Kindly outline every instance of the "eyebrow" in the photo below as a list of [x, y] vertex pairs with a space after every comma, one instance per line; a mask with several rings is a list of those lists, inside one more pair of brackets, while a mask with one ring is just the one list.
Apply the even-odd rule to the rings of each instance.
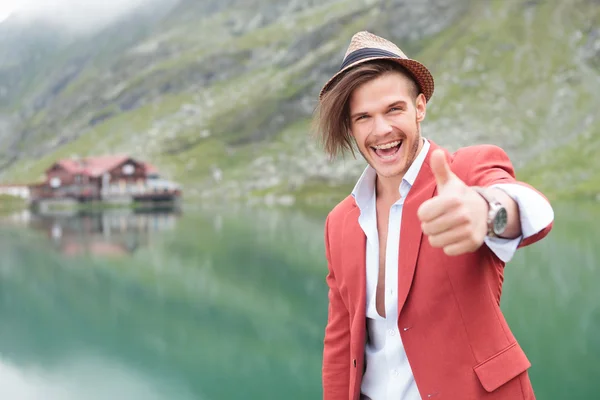
[[407, 106], [407, 102], [402, 100], [399, 100], [389, 105], [388, 108], [391, 108], [395, 106], [401, 106], [405, 107]]
[[[407, 102], [402, 100], [400, 100], [392, 103], [387, 106], [388, 109], [397, 106], [401, 106], [405, 108], [407, 106]], [[353, 119], [360, 116], [366, 115], [369, 113], [365, 112], [359, 112], [351, 115], [350, 118]]]

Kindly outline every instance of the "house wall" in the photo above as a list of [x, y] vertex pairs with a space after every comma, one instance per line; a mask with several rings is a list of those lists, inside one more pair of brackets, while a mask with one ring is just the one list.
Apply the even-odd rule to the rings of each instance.
[[[159, 180], [155, 179], [148, 180], [146, 165], [130, 158], [97, 177], [80, 174], [73, 174], [61, 164], [57, 164], [46, 172], [47, 178], [45, 183], [31, 186], [31, 194], [33, 198], [74, 198], [90, 200], [96, 199], [122, 201], [133, 198], [131, 196], [167, 192], [171, 189], [167, 186], [159, 184]], [[98, 174], [102, 172], [101, 168], [97, 165], [92, 167], [90, 173]], [[60, 186], [53, 188], [50, 183], [56, 178], [60, 179]]]
[[55, 167], [54, 167], [46, 173], [47, 176], [47, 180], [49, 183], [52, 179], [57, 178], [61, 180], [61, 186], [70, 185], [74, 183], [75, 177], [66, 170], [57, 164]]
[[[109, 178], [108, 187], [104, 188], [103, 189], [104, 196], [115, 198], [115, 196], [130, 196], [130, 195], [142, 192], [146, 189], [146, 173], [145, 168], [142, 164], [130, 159], [122, 163], [109, 171]], [[130, 171], [125, 171], [124, 167], [129, 165], [134, 168]]]
[[[110, 183], [113, 184], [118, 183], [122, 181], [132, 183], [136, 183], [140, 180], [146, 180], [146, 174], [145, 169], [143, 165], [134, 161], [130, 159], [122, 163], [109, 171], [110, 177]], [[134, 168], [130, 174], [125, 173], [124, 168], [126, 166], [131, 166]]]
[[[47, 178], [45, 183], [30, 187], [31, 195], [32, 198], [53, 198], [76, 197], [99, 198], [100, 194], [100, 179], [77, 174], [72, 175], [67, 171], [60, 167], [47, 171]], [[60, 186], [55, 188], [51, 186], [52, 179], [60, 178]]]

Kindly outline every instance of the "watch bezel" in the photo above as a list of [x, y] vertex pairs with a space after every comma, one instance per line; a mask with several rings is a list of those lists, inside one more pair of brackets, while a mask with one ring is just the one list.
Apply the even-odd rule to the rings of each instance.
[[494, 205], [495, 211], [490, 206], [490, 213], [489, 217], [491, 220], [491, 230], [493, 231], [494, 235], [498, 236], [502, 235], [505, 231], [508, 223], [508, 217], [506, 208], [499, 202], [495, 202]]
[[[488, 204], [487, 227], [487, 235], [491, 237], [498, 237], [504, 233], [508, 224], [508, 216], [506, 208], [488, 191], [483, 187], [472, 187]], [[498, 218], [505, 215], [503, 226]]]

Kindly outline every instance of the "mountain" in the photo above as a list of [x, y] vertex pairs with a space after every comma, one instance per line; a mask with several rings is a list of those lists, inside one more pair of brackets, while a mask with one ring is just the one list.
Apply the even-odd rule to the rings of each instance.
[[0, 165], [2, 181], [35, 181], [56, 158], [126, 152], [156, 164], [165, 175], [184, 184], [187, 197], [210, 199], [250, 199], [273, 202], [330, 203], [346, 195], [365, 165], [361, 159], [328, 160], [310, 133], [310, 121], [320, 87], [338, 68], [352, 34], [365, 29], [394, 41], [411, 57], [421, 60], [432, 70], [437, 88], [428, 108], [423, 135], [451, 149], [475, 143], [494, 143], [506, 149], [518, 170], [518, 177], [537, 185], [551, 197], [596, 197], [600, 192], [600, 162], [595, 155], [600, 148], [600, 37], [600, 3], [596, 0], [508, 0], [504, 1], [446, 0], [341, 0], [276, 2], [272, 0], [175, 1], [147, 4], [99, 31], [84, 36], [62, 33], [59, 27], [35, 25], [17, 30], [10, 18], [0, 25]]

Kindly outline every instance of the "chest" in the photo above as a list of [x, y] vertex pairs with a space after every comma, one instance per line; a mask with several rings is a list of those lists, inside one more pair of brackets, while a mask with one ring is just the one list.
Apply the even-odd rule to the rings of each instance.
[[390, 229], [397, 229], [400, 222], [401, 212], [400, 204], [392, 202], [378, 201], [376, 208], [376, 229], [378, 253], [378, 265], [381, 275], [385, 267], [386, 259]]
[[[394, 234], [394, 230], [398, 228], [396, 220], [400, 217], [399, 210], [392, 204], [384, 202], [378, 202], [376, 219], [378, 243], [377, 250], [378, 255], [376, 264], [374, 256], [371, 268], [377, 270], [376, 275], [373, 270], [371, 273], [371, 281], [368, 285], [369, 299], [375, 294], [376, 311], [378, 315], [385, 318], [387, 313], [386, 306], [386, 287], [389, 289], [396, 286], [395, 273], [389, 270], [396, 267], [397, 263], [388, 259], [389, 256], [396, 257], [393, 253], [393, 248]], [[389, 252], [387, 247], [391, 247]], [[368, 307], [371, 311], [373, 307]], [[390, 229], [392, 230], [390, 238]], [[394, 292], [389, 293], [391, 296]]]

